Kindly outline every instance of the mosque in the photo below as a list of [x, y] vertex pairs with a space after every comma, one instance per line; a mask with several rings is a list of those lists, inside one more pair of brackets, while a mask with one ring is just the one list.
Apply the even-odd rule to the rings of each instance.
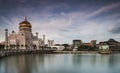
[[5, 29], [5, 49], [39, 49], [41, 45], [42, 46], [45, 46], [45, 36], [44, 34], [42, 38], [38, 38], [38, 32], [36, 32], [36, 35], [33, 35], [32, 30], [32, 26], [30, 22], [29, 23], [26, 17], [25, 20], [19, 23], [19, 32], [17, 33], [14, 31], [13, 30], [10, 34], [8, 31], [8, 29]]

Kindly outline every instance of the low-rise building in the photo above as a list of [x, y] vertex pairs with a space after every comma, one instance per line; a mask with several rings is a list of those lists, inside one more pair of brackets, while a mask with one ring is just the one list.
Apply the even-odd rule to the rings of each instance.
[[104, 54], [109, 54], [110, 52], [110, 48], [109, 47], [111, 46], [107, 45], [100, 45], [99, 48], [99, 53]]
[[80, 40], [73, 40], [73, 47], [76, 48], [77, 48], [82, 45], [82, 41]]
[[55, 50], [60, 51], [64, 50], [65, 47], [60, 45], [61, 46], [51, 46], [51, 48]]
[[99, 42], [99, 46], [104, 45], [108, 45], [109, 46], [109, 50], [112, 51], [120, 51], [120, 42], [117, 41], [113, 39], [109, 39], [108, 41]]
[[89, 47], [94, 45], [90, 44], [92, 43], [83, 43], [83, 46], [89, 46]]

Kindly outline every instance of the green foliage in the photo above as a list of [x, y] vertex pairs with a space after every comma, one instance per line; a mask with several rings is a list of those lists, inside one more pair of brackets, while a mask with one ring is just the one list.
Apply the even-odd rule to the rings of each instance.
[[4, 45], [0, 45], [0, 50], [3, 50], [4, 49]]
[[61, 45], [65, 47], [65, 49], [68, 49], [69, 45], [67, 44], [63, 44]]
[[93, 46], [80, 46], [76, 49], [79, 51], [96, 51], [97, 49], [97, 47]]
[[62, 46], [66, 47], [62, 50], [65, 51], [71, 51], [73, 50], [68, 47], [71, 45], [67, 44], [62, 44]]

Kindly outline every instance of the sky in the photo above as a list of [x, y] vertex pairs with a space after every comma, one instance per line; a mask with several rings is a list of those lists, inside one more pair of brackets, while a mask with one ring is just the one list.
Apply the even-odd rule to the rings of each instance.
[[120, 0], [0, 0], [0, 41], [4, 41], [4, 34], [6, 27], [9, 31], [10, 34], [13, 29], [16, 33], [19, 31], [18, 26], [19, 28], [19, 23], [24, 20], [25, 17], [27, 17], [27, 20], [31, 23], [32, 27], [32, 30], [33, 34], [37, 32], [39, 33], [39, 38], [42, 38], [42, 35], [46, 35], [46, 39], [50, 39], [55, 41], [55, 43], [72, 43], [72, 40], [77, 39], [79, 39], [83, 41], [84, 42], [90, 42], [91, 40], [104, 41], [108, 40], [109, 38], [113, 38], [118, 41], [120, 41]]

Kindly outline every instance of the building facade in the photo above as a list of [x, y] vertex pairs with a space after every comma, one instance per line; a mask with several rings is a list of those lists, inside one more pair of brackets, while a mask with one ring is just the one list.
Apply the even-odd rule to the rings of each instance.
[[109, 50], [112, 51], [120, 51], [120, 42], [117, 41], [111, 38], [107, 41], [99, 42], [99, 46], [109, 45], [107, 46], [109, 46]]
[[54, 46], [54, 40], [48, 40], [48, 47]]
[[91, 40], [91, 42], [92, 46], [96, 46], [96, 44], [97, 40]]
[[73, 47], [76, 48], [77, 48], [82, 45], [82, 41], [80, 40], [73, 40]]
[[25, 17], [25, 20], [19, 23], [19, 31], [17, 34], [15, 31], [11, 31], [13, 32], [8, 34], [8, 29], [5, 29], [5, 49], [39, 49], [40, 46], [44, 46], [45, 44], [45, 35], [43, 35], [43, 38], [38, 38], [38, 34], [36, 31], [36, 35], [33, 35], [32, 30], [32, 26], [30, 22], [29, 23]]

